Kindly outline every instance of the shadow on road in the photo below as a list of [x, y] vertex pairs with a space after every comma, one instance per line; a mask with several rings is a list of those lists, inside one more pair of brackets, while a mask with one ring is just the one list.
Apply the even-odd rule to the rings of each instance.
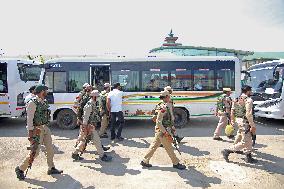
[[[217, 126], [218, 120], [215, 116], [210, 118], [192, 118], [185, 127], [177, 130], [178, 135], [186, 137], [212, 137], [216, 126]], [[128, 138], [128, 139], [137, 138], [154, 137], [154, 125], [153, 121], [149, 120], [127, 120], [123, 129], [122, 136]], [[26, 125], [24, 118], [14, 119], [8, 118], [10, 119], [4, 119], [0, 121], [0, 137], [27, 137], [27, 132], [25, 127]], [[257, 127], [257, 135], [284, 135], [284, 120], [264, 119], [256, 119]], [[64, 138], [65, 139], [55, 139], [58, 140], [72, 140], [78, 138], [79, 129], [77, 128], [73, 130], [64, 130], [60, 128], [53, 122], [51, 122], [50, 127], [53, 135]], [[144, 146], [143, 142], [142, 144], [137, 143], [138, 146]], [[125, 144], [131, 145], [130, 142]]]
[[45, 189], [45, 188], [60, 189], [66, 188], [67, 189], [79, 188], [88, 189], [94, 189], [96, 188], [92, 186], [85, 188], [83, 187], [81, 183], [70, 176], [71, 175], [65, 174], [61, 174], [63, 175], [58, 175], [52, 176], [57, 179], [56, 180], [55, 182], [41, 181], [33, 179], [27, 178], [24, 181], [31, 184], [41, 187]]
[[192, 155], [193, 156], [201, 156], [208, 155], [211, 153], [208, 151], [203, 151], [198, 149], [198, 148], [190, 146], [184, 145], [178, 145], [180, 146], [179, 149], [181, 152]]
[[153, 170], [157, 170], [173, 172], [177, 172], [179, 176], [185, 180], [185, 183], [191, 185], [192, 187], [196, 187], [207, 188], [211, 186], [210, 183], [216, 184], [220, 184], [221, 183], [221, 179], [216, 177], [209, 177], [205, 175], [201, 172], [195, 169], [195, 167], [191, 166], [190, 166], [185, 170], [177, 170], [173, 168], [169, 167], [162, 167], [154, 166], [150, 168], [149, 167], [149, 171]]
[[113, 151], [112, 151], [111, 155], [113, 158], [112, 162], [103, 162], [100, 160], [94, 160], [96, 161], [90, 160], [91, 161], [85, 160], [84, 162], [84, 160], [80, 163], [93, 163], [100, 164], [101, 166], [100, 168], [91, 166], [89, 165], [84, 165], [84, 167], [86, 167], [92, 170], [97, 171], [103, 173], [107, 175], [122, 176], [126, 174], [135, 175], [140, 174], [141, 172], [141, 171], [133, 169], [129, 169], [125, 164], [129, 162], [130, 158], [123, 158], [121, 157]]
[[270, 173], [274, 173], [284, 175], [284, 166], [283, 168], [284, 162], [284, 158], [279, 157], [274, 155], [258, 151], [253, 152], [256, 154], [255, 159], [256, 157], [258, 161], [259, 162], [255, 164], [251, 164], [239, 162], [231, 162], [242, 166], [246, 166], [252, 168], [258, 169], [266, 171]]

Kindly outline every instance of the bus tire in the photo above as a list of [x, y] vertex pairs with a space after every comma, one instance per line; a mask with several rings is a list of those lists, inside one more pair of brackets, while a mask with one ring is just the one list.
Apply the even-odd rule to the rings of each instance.
[[174, 122], [175, 127], [180, 128], [182, 128], [187, 124], [188, 120], [188, 115], [186, 110], [182, 108], [174, 108], [174, 110], [175, 124]]
[[68, 109], [64, 109], [60, 111], [57, 115], [56, 122], [59, 127], [63, 129], [75, 129], [77, 126], [77, 117], [75, 113], [72, 110]]

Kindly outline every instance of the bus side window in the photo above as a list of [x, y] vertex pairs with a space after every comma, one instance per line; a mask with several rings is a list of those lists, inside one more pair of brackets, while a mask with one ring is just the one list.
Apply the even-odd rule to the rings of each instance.
[[224, 87], [225, 88], [231, 88], [233, 91], [235, 88], [235, 77], [234, 70], [226, 69], [222, 69], [220, 70], [216, 70], [216, 77], [217, 75], [216, 82], [216, 87], [218, 91], [222, 91]]
[[46, 72], [45, 79], [45, 85], [49, 88], [49, 92], [66, 92], [67, 87], [66, 82], [66, 72]]
[[68, 92], [78, 92], [83, 89], [82, 88], [82, 87], [84, 83], [88, 83], [89, 78], [88, 73], [88, 71], [69, 71], [68, 84]]
[[126, 70], [128, 71], [112, 71], [112, 83], [120, 83], [120, 84], [122, 87], [123, 91], [129, 92], [133, 92], [138, 91], [140, 90], [139, 81], [139, 72], [137, 71], [132, 71]]
[[215, 89], [214, 84], [214, 70], [204, 69], [200, 69], [198, 70], [194, 70], [194, 90], [199, 91], [200, 91], [209, 90], [207, 91], [213, 90]]
[[192, 75], [190, 70], [186, 70], [188, 71], [172, 71], [171, 74], [171, 86], [174, 90], [181, 91], [188, 91], [192, 90]]
[[5, 93], [9, 92], [8, 91], [7, 78], [7, 64], [0, 64], [0, 92]]
[[168, 72], [166, 71], [142, 71], [142, 91], [151, 91], [158, 92], [164, 89], [169, 83]]
[[66, 78], [67, 80], [66, 76], [66, 72], [54, 72], [54, 81], [53, 79], [54, 83], [54, 92], [66, 92], [67, 87], [66, 82], [67, 82]]

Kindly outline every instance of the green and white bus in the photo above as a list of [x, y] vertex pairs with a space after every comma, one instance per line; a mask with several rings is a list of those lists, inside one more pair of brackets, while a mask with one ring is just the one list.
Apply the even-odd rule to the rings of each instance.
[[69, 129], [76, 127], [76, 117], [73, 108], [73, 104], [74, 100], [84, 83], [89, 83], [99, 90], [102, 90], [103, 83], [108, 82], [113, 84], [119, 82], [123, 88], [123, 110], [125, 119], [152, 119], [152, 111], [159, 100], [159, 92], [169, 85], [174, 89], [173, 96], [175, 111], [175, 125], [178, 127], [183, 127], [191, 117], [212, 116], [215, 112], [217, 97], [222, 94], [222, 87], [230, 87], [235, 95], [240, 95], [240, 69], [239, 60], [234, 57], [224, 56], [208, 57], [158, 57], [153, 55], [143, 58], [128, 58], [124, 57], [106, 58], [91, 58], [87, 57], [73, 58], [62, 58], [49, 60], [45, 64], [45, 71], [41, 82], [49, 87], [50, 92], [48, 97], [51, 107], [52, 115], [52, 119], [57, 121], [58, 125], [62, 128]]

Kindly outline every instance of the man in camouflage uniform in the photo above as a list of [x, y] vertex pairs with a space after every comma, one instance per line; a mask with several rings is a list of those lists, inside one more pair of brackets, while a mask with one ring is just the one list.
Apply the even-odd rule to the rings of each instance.
[[[168, 108], [169, 106], [172, 121], [174, 124], [175, 119], [174, 114], [174, 103], [172, 97], [172, 93], [173, 91], [171, 87], [169, 86], [168, 86], [164, 88], [164, 91], [168, 91], [169, 92], [171, 97], [169, 102], [168, 103]], [[179, 137], [175, 131], [174, 136], [176, 139], [179, 144], [184, 137]], [[175, 128], [173, 125], [173, 129], [175, 130]]]
[[[90, 93], [92, 89], [92, 86], [90, 84], [86, 83], [83, 86], [82, 92], [81, 90], [77, 96], [76, 96], [73, 107], [74, 107], [75, 111], [77, 114], [78, 116], [78, 113], [80, 106], [81, 103], [83, 98], [88, 96]], [[78, 118], [78, 124], [79, 126], [80, 119], [82, 118]]]
[[214, 135], [213, 139], [216, 140], [222, 140], [221, 136], [220, 138], [221, 129], [224, 128], [225, 128], [229, 121], [231, 111], [232, 101], [231, 96], [230, 98], [231, 93], [231, 89], [229, 88], [223, 88], [223, 94], [218, 98], [216, 112], [216, 116], [220, 117], [219, 118], [219, 122], [214, 133]]
[[160, 99], [163, 101], [157, 105], [156, 110], [157, 116], [156, 120], [155, 133], [155, 138], [143, 160], [140, 164], [144, 167], [152, 167], [152, 166], [149, 162], [154, 153], [160, 145], [162, 143], [167, 153], [171, 159], [173, 164], [173, 167], [181, 170], [186, 168], [185, 166], [179, 163], [180, 161], [176, 156], [172, 145], [173, 139], [172, 130], [171, 132], [172, 123], [170, 111], [168, 104], [170, 100], [170, 95], [168, 91], [162, 91], [160, 94]]
[[[92, 90], [92, 86], [90, 84], [86, 83], [83, 86], [83, 90], [79, 92], [79, 93], [76, 97], [75, 101], [74, 102], [74, 106], [73, 106], [75, 110], [77, 117], [77, 125], [80, 126], [79, 137], [77, 138], [79, 139], [81, 138], [80, 135], [82, 135], [82, 118], [83, 110], [84, 106], [89, 99], [90, 98], [89, 95]], [[76, 147], [80, 141], [77, 140], [75, 146]]]
[[229, 161], [229, 155], [232, 153], [240, 153], [240, 154], [244, 153], [246, 156], [246, 162], [251, 163], [255, 163], [258, 161], [254, 159], [253, 159], [251, 155], [252, 147], [252, 134], [255, 134], [256, 128], [255, 124], [253, 120], [253, 101], [250, 97], [252, 92], [251, 91], [251, 87], [246, 85], [242, 88], [242, 94], [238, 99], [238, 100], [233, 103], [232, 112], [234, 113], [232, 113], [239, 128], [238, 135], [238, 137], [240, 141], [235, 144], [234, 144], [228, 149], [223, 150], [222, 153], [224, 158], [228, 163]]
[[102, 117], [101, 121], [101, 125], [100, 129], [99, 134], [101, 138], [108, 138], [108, 136], [106, 132], [106, 128], [108, 127], [109, 121], [109, 113], [107, 107], [107, 98], [108, 94], [110, 91], [111, 85], [109, 83], [105, 83], [104, 86], [104, 92], [103, 90], [100, 94], [100, 114]]
[[100, 120], [99, 110], [98, 106], [97, 97], [99, 97], [99, 93], [97, 90], [93, 90], [90, 94], [91, 99], [90, 99], [84, 107], [83, 119], [82, 122], [82, 132], [79, 136], [79, 140], [78, 138], [79, 143], [76, 147], [74, 153], [72, 153], [72, 158], [75, 160], [81, 160], [84, 158], [80, 157], [79, 152], [83, 153], [84, 149], [85, 151], [86, 143], [88, 138], [86, 137], [90, 136], [92, 141], [95, 146], [102, 161], [110, 161], [112, 158], [104, 153], [104, 151], [109, 150], [109, 147], [106, 147], [102, 146], [99, 135], [95, 129], [95, 127]]
[[50, 115], [49, 106], [45, 97], [47, 96], [47, 92], [48, 88], [43, 85], [37, 85], [35, 91], [36, 97], [32, 98], [27, 104], [27, 126], [29, 139], [31, 146], [35, 145], [35, 142], [39, 143], [35, 151], [34, 155], [31, 149], [29, 156], [28, 155], [21, 165], [16, 167], [15, 171], [18, 179], [23, 181], [25, 178], [24, 172], [29, 166], [30, 168], [32, 163], [31, 158], [35, 158], [38, 156], [41, 144], [45, 146], [45, 154], [47, 158], [48, 169], [47, 173], [48, 175], [55, 174], [60, 174], [64, 172], [61, 170], [56, 170], [53, 160], [54, 155], [54, 151], [52, 141], [51, 132], [47, 125], [49, 122]]

